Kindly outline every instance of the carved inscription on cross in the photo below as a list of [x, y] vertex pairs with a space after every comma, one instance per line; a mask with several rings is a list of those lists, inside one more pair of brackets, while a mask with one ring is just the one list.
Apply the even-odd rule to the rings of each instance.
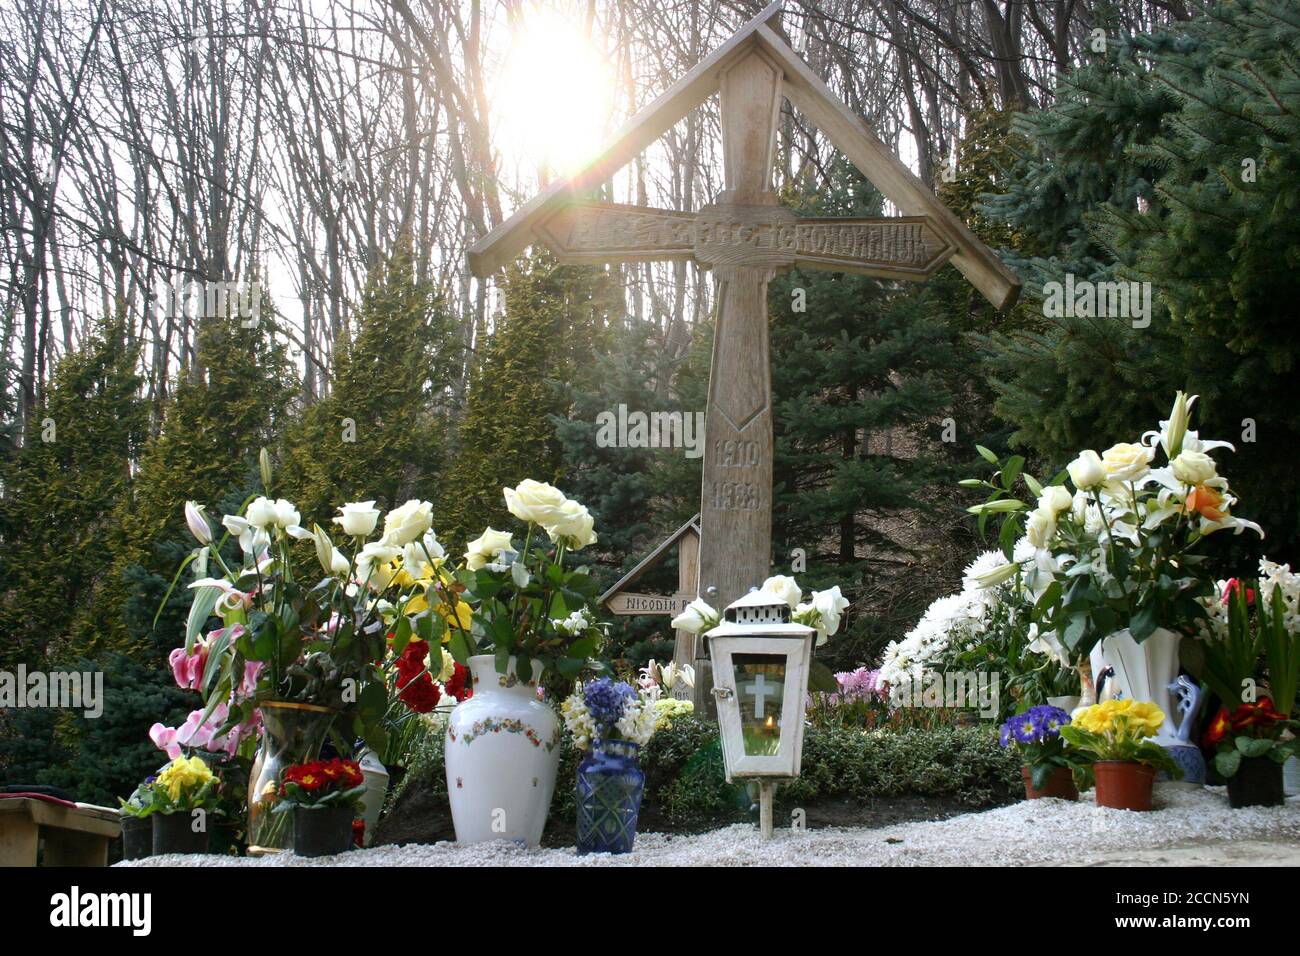
[[[629, 122], [605, 151], [570, 179], [554, 183], [472, 247], [470, 266], [480, 277], [500, 268], [535, 240], [546, 244], [561, 261], [585, 263], [690, 259], [713, 271], [717, 288], [714, 342], [707, 407], [701, 510], [698, 592], [719, 609], [768, 576], [770, 570], [773, 444], [767, 299], [767, 284], [778, 271], [797, 266], [855, 272], [893, 279], [923, 279], [949, 260], [998, 308], [1016, 300], [1020, 282], [805, 65], [780, 33], [780, 0], [759, 14]], [[718, 92], [726, 189], [696, 214], [590, 201], [589, 194], [690, 111]], [[806, 219], [779, 205], [771, 187], [778, 116], [786, 98], [906, 215], [891, 219]]]

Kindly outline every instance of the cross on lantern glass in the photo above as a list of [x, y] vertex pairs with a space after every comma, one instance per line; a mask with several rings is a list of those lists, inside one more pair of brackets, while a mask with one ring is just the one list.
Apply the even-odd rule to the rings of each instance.
[[789, 605], [773, 595], [754, 589], [725, 608], [723, 623], [705, 633], [713, 668], [714, 685], [727, 781], [735, 777], [759, 778], [763, 836], [771, 834], [771, 779], [797, 777], [800, 771], [809, 667], [816, 634], [813, 628], [791, 622]]

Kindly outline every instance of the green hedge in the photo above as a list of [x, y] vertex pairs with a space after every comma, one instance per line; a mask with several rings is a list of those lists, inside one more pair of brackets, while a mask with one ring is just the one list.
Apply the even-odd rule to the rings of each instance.
[[[953, 809], [975, 809], [1009, 802], [1023, 794], [1017, 757], [1001, 749], [991, 727], [948, 727], [931, 729], [873, 730], [810, 727], [806, 730], [801, 777], [780, 787], [776, 800], [782, 809], [823, 805], [872, 806], [904, 797], [937, 802]], [[639, 829], [644, 831], [694, 832], [751, 818], [752, 798], [746, 786], [726, 784], [716, 723], [692, 717], [680, 717], [653, 738], [642, 758], [647, 780]], [[390, 808], [399, 815], [408, 799], [422, 806], [447, 806], [442, 734], [434, 734], [418, 749], [405, 778], [390, 800]], [[547, 843], [566, 840], [576, 815], [573, 781], [580, 755], [564, 735], [559, 780], [547, 828]]]

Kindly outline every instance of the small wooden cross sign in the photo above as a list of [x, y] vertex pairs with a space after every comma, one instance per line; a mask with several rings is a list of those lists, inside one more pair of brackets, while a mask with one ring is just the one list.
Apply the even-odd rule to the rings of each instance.
[[[773, 443], [767, 300], [767, 284], [777, 271], [797, 266], [857, 272], [893, 279], [921, 280], [949, 260], [995, 307], [1006, 308], [1018, 297], [1020, 281], [881, 141], [859, 116], [845, 106], [788, 45], [780, 31], [781, 3], [777, 0], [627, 123], [604, 152], [571, 178], [554, 183], [470, 248], [469, 263], [480, 278], [505, 265], [536, 240], [548, 245], [561, 261], [595, 262], [691, 259], [715, 272], [717, 307], [706, 422], [700, 526], [701, 548], [696, 591], [720, 609], [770, 574]], [[588, 194], [713, 93], [719, 93], [726, 190], [697, 214], [593, 202]], [[783, 98], [804, 114], [905, 216], [891, 219], [804, 219], [779, 206], [771, 186], [777, 124]]]
[[[663, 615], [673, 617], [681, 613], [696, 596], [700, 542], [699, 515], [695, 515], [665, 539], [601, 596], [598, 603], [617, 616]], [[648, 594], [630, 590], [645, 573], [660, 562], [675, 546], [677, 550], [678, 564], [678, 590], [672, 595]], [[689, 665], [698, 670], [696, 636], [687, 631], [679, 630], [676, 635], [674, 662], [680, 666]], [[673, 688], [674, 696], [695, 700], [698, 707], [703, 703], [704, 687], [693, 693], [684, 687]]]

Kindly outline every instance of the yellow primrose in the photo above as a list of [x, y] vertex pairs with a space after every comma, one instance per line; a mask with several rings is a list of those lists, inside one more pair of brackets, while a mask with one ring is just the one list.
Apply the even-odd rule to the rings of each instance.
[[179, 801], [183, 791], [198, 788], [215, 778], [210, 769], [201, 759], [196, 756], [188, 758], [179, 757], [172, 761], [158, 776], [156, 784], [162, 786], [172, 801]]

